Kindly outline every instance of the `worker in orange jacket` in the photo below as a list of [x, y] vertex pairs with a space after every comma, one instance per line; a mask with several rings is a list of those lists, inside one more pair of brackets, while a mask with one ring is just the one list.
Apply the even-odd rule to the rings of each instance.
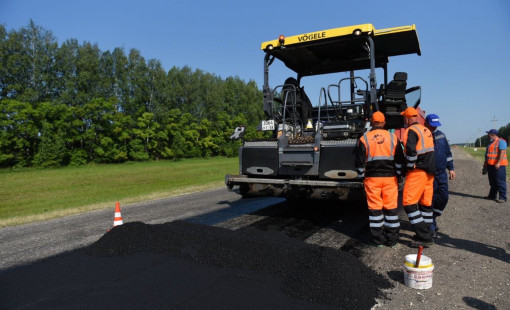
[[433, 222], [433, 211], [432, 206], [434, 177], [436, 170], [433, 134], [429, 129], [418, 123], [418, 113], [416, 109], [410, 107], [400, 114], [404, 116], [406, 128], [403, 139], [405, 158], [407, 163], [405, 167], [407, 171], [403, 192], [403, 203], [404, 209], [416, 233], [415, 240], [411, 246], [428, 246], [433, 244], [432, 234], [430, 230], [430, 226]]
[[[484, 165], [483, 169], [488, 172], [488, 176], [490, 185], [490, 190], [487, 198], [495, 201], [499, 203], [503, 203], [507, 201], [506, 174], [506, 166], [508, 166], [508, 160], [506, 151], [507, 149], [507, 142], [498, 136], [498, 132], [496, 129], [492, 129], [487, 132], [490, 142], [486, 149]], [[497, 196], [499, 192], [499, 199]]]
[[398, 216], [398, 182], [397, 177], [401, 177], [401, 169], [404, 161], [402, 148], [400, 142], [395, 134], [384, 130], [385, 122], [385, 115], [378, 111], [373, 113], [371, 120], [372, 130], [364, 134], [360, 139], [356, 148], [355, 165], [358, 171], [360, 177], [365, 177], [364, 181], [364, 185], [369, 211], [369, 223], [374, 245], [381, 248], [384, 244], [394, 248], [397, 244], [399, 236], [400, 224]]

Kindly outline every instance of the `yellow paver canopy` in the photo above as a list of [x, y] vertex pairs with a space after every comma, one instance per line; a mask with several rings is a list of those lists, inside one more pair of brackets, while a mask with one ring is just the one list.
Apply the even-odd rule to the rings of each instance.
[[370, 68], [369, 47], [367, 36], [371, 37], [374, 43], [375, 57], [375, 64], [377, 68], [388, 62], [389, 57], [414, 53], [421, 55], [420, 47], [415, 25], [398, 27], [376, 30], [372, 24], [363, 24], [320, 31], [286, 37], [282, 46], [279, 39], [262, 43], [261, 49], [281, 60], [289, 68], [302, 76], [314, 75]]

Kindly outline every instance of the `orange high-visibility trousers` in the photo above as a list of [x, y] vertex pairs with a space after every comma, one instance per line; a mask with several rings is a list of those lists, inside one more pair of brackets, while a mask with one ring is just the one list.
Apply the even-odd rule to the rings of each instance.
[[415, 169], [407, 173], [403, 191], [403, 205], [407, 206], [419, 203], [424, 206], [431, 206], [432, 204], [434, 175], [426, 173], [424, 170], [419, 169]]
[[367, 203], [370, 210], [395, 209], [398, 205], [398, 185], [397, 178], [394, 176], [390, 177], [366, 177], [364, 181], [364, 186], [367, 198]]

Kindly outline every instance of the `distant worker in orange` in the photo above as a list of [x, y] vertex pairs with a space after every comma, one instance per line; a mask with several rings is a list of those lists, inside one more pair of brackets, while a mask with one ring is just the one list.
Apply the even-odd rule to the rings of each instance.
[[429, 129], [418, 123], [418, 113], [416, 109], [409, 107], [402, 114], [407, 128], [404, 134], [403, 139], [407, 173], [403, 191], [403, 203], [404, 209], [416, 233], [415, 240], [411, 246], [429, 246], [433, 244], [433, 240], [430, 227], [433, 222], [433, 211], [432, 206], [434, 177], [436, 169], [433, 134]]
[[395, 134], [384, 130], [385, 122], [385, 115], [378, 111], [373, 113], [371, 120], [372, 130], [364, 134], [360, 139], [356, 148], [355, 165], [360, 177], [364, 176], [364, 188], [366, 193], [369, 212], [369, 223], [374, 245], [382, 248], [383, 244], [394, 248], [397, 244], [399, 236], [400, 224], [398, 216], [398, 182], [397, 177], [400, 178], [402, 165], [404, 161], [402, 148], [400, 142]]
[[[490, 185], [490, 190], [487, 198], [493, 200], [499, 203], [503, 203], [507, 201], [506, 174], [506, 166], [508, 166], [508, 162], [506, 150], [507, 150], [507, 142], [498, 136], [498, 132], [496, 129], [492, 129], [487, 132], [490, 142], [486, 149], [485, 159], [483, 169], [487, 171]], [[497, 196], [499, 192], [499, 199]]]

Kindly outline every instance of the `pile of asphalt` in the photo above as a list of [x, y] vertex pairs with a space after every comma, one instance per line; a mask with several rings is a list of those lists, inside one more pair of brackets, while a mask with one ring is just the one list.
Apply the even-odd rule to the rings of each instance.
[[309, 244], [297, 239], [292, 239], [283, 233], [271, 231], [262, 231], [250, 228], [233, 231], [227, 229], [179, 221], [156, 225], [150, 225], [139, 222], [132, 222], [117, 226], [86, 249], [88, 255], [103, 257], [114, 257], [143, 252], [167, 254], [173, 257], [208, 265], [253, 271], [282, 277], [284, 284], [282, 289], [286, 294], [314, 302], [337, 305], [347, 309], [371, 309], [376, 303], [376, 299], [385, 298], [383, 291], [393, 286], [386, 278], [367, 267], [355, 257], [348, 253]]

